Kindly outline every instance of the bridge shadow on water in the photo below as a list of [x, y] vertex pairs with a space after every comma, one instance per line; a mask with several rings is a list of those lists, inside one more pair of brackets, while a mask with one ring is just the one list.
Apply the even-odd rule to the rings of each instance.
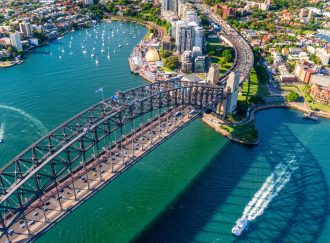
[[[319, 237], [329, 213], [329, 196], [328, 187], [325, 176], [318, 162], [306, 146], [293, 134], [288, 126], [282, 123], [277, 125], [267, 134], [262, 135], [261, 144], [256, 147], [246, 147], [233, 143], [229, 143], [217, 153], [207, 167], [200, 174], [172, 204], [133, 241], [137, 242], [241, 242], [315, 242]], [[280, 162], [286, 163], [293, 159], [298, 166], [292, 173], [290, 180], [279, 194], [271, 202], [262, 215], [255, 220], [241, 237], [235, 238], [230, 232], [236, 221], [242, 214], [244, 207], [272, 171]], [[245, 179], [250, 183], [258, 183], [249, 195], [236, 192], [249, 190], [242, 185]], [[256, 179], [246, 175], [257, 169], [260, 179]], [[261, 165], [253, 162], [261, 158], [266, 161]], [[232, 203], [228, 202], [230, 197], [235, 197], [238, 199]], [[294, 121], [284, 119], [289, 123]], [[269, 166], [268, 171], [265, 164]]]

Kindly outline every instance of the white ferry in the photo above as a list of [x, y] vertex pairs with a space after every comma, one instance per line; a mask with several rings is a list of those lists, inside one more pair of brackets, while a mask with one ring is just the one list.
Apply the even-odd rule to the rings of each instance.
[[232, 233], [236, 236], [240, 236], [243, 232], [245, 230], [248, 228], [250, 222], [247, 218], [243, 217], [241, 218], [236, 221], [236, 225], [232, 228]]

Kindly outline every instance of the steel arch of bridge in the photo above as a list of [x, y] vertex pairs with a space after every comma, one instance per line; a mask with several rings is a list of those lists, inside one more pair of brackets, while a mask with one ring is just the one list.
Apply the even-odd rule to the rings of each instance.
[[[63, 180], [85, 166], [92, 160], [102, 155], [105, 151], [101, 147], [106, 139], [112, 140], [117, 133], [122, 137], [126, 135], [125, 125], [151, 113], [157, 110], [159, 115], [179, 106], [193, 106], [196, 110], [215, 109], [217, 104], [226, 96], [221, 87], [207, 84], [178, 81], [165, 81], [135, 88], [124, 92], [119, 92], [114, 96], [87, 109], [67, 121], [47, 134], [22, 152], [0, 170], [0, 209], [1, 215], [0, 230], [5, 234], [12, 224], [24, 215], [24, 211], [28, 209], [36, 200], [55, 187]], [[112, 145], [110, 141], [106, 148], [110, 149]]]

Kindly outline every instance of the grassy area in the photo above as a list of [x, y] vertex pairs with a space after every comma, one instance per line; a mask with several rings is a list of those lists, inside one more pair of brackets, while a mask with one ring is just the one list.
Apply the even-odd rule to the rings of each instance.
[[305, 35], [309, 35], [314, 33], [314, 31], [310, 30], [304, 30], [303, 33]]
[[254, 122], [249, 122], [249, 123], [242, 125], [233, 126], [223, 125], [220, 127], [222, 128], [230, 133], [231, 136], [242, 141], [247, 142], [257, 142], [258, 140], [258, 132], [255, 126]]
[[[224, 59], [224, 57], [222, 57], [222, 52], [225, 50], [232, 50], [231, 48], [222, 46], [220, 43], [220, 42], [219, 38], [208, 38], [207, 41], [207, 48], [208, 52], [213, 51], [214, 51], [215, 54], [210, 56], [210, 60], [212, 64], [218, 64], [219, 68], [220, 74], [224, 74], [233, 64], [233, 60], [228, 61], [230, 62], [225, 62]], [[234, 54], [233, 57], [234, 59]]]
[[197, 77], [198, 76], [203, 79], [206, 79], [206, 74], [204, 73], [197, 73]]
[[146, 40], [150, 40], [153, 36], [153, 33], [149, 31], [146, 35], [144, 39]]

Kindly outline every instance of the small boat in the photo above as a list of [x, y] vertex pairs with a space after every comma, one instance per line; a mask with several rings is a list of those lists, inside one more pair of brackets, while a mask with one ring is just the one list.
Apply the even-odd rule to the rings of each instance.
[[73, 55], [73, 52], [72, 51], [68, 54]]
[[319, 120], [317, 119], [319, 118], [315, 116], [314, 117], [312, 113], [305, 113], [303, 116], [304, 119], [309, 119], [315, 121]]
[[5, 126], [5, 122], [2, 122], [0, 128], [0, 143], [2, 143], [4, 138]]
[[85, 49], [81, 52], [84, 54], [88, 53], [87, 52]]
[[123, 46], [120, 44], [117, 46], [120, 48]]
[[62, 59], [62, 56], [59, 56], [59, 59]]
[[95, 56], [93, 52], [91, 55], [92, 58]]
[[232, 234], [234, 234], [236, 236], [240, 236], [243, 232], [245, 230], [248, 228], [250, 222], [247, 218], [243, 217], [241, 218], [240, 218], [236, 221], [236, 225], [232, 228]]
[[98, 65], [99, 63], [99, 62], [97, 58], [96, 57], [95, 64]]
[[109, 61], [110, 59], [110, 53], [108, 51], [107, 58]]

